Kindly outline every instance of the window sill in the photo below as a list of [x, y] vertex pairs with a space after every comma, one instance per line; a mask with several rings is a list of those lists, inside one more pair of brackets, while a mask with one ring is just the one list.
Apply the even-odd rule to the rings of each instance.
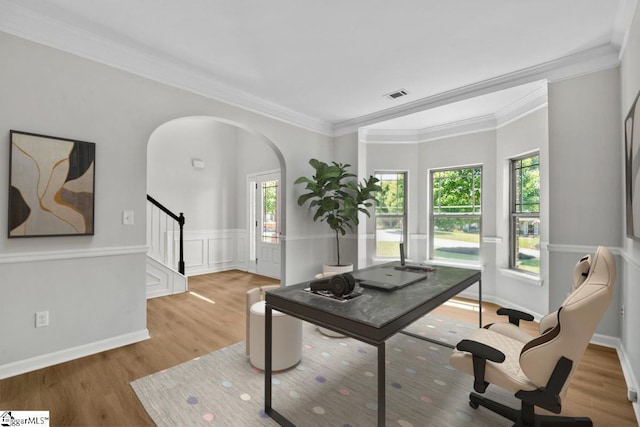
[[543, 280], [538, 276], [533, 275], [519, 272], [509, 269], [498, 269], [501, 275], [508, 277], [513, 278], [525, 283], [536, 286], [541, 287], [543, 286]]
[[440, 260], [432, 259], [424, 262], [429, 265], [437, 265], [441, 266], [456, 267], [484, 271], [485, 269], [484, 265], [479, 263], [467, 262], [459, 262]]
[[[396, 257], [390, 256], [392, 257], [387, 257], [373, 256], [371, 261], [378, 263], [385, 263], [389, 262], [398, 261], [400, 260], [399, 257], [400, 256]], [[408, 259], [407, 257], [406, 262], [410, 262], [409, 257]]]
[[[484, 265], [478, 263], [474, 263], [452, 262], [441, 260], [434, 260], [418, 261], [409, 259], [405, 259], [407, 264], [416, 264], [428, 266], [444, 266], [464, 268], [482, 271], [484, 271]], [[374, 257], [372, 261], [374, 265], [391, 262], [399, 261], [397, 258], [389, 257], [390, 258]]]

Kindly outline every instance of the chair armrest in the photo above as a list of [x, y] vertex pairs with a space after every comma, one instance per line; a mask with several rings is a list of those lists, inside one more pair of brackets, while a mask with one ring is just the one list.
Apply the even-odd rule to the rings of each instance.
[[459, 342], [456, 347], [457, 350], [472, 353], [474, 376], [474, 390], [480, 393], [484, 393], [489, 383], [485, 381], [485, 375], [486, 361], [489, 360], [493, 362], [500, 363], [504, 362], [506, 356], [500, 351], [488, 345], [475, 341], [464, 339]]
[[474, 356], [478, 357], [482, 359], [489, 360], [498, 363], [502, 363], [505, 359], [505, 355], [500, 351], [492, 347], [474, 340], [463, 339], [457, 344], [456, 348], [460, 351], [465, 351], [470, 353]]
[[509, 319], [509, 322], [519, 327], [519, 321], [522, 320], [529, 321], [533, 321], [534, 319], [533, 315], [518, 310], [505, 308], [501, 308], [497, 310], [497, 315], [507, 315]]

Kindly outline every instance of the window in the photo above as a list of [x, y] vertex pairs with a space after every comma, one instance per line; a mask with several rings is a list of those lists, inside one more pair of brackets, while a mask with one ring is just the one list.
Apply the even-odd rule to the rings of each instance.
[[431, 171], [431, 191], [432, 197], [431, 210], [429, 251], [431, 259], [439, 259], [477, 262], [480, 258], [481, 206], [482, 167], [470, 167], [435, 171]]
[[374, 176], [380, 180], [379, 184], [383, 190], [376, 193], [376, 205], [375, 209], [376, 229], [375, 239], [376, 245], [376, 256], [381, 257], [400, 257], [399, 243], [406, 243], [406, 225], [407, 221], [406, 212], [406, 173], [398, 172], [377, 172]]
[[538, 275], [540, 274], [540, 190], [539, 167], [539, 153], [511, 160], [511, 184], [510, 255], [510, 268]]
[[278, 204], [278, 180], [274, 180], [272, 181], [263, 181], [261, 184], [261, 199], [262, 203], [261, 228], [262, 242], [277, 242], [279, 237], [277, 208]]

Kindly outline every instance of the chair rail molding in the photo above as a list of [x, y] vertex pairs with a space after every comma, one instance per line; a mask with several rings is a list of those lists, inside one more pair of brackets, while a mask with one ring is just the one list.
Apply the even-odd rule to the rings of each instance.
[[55, 250], [49, 251], [27, 252], [4, 254], [0, 254], [0, 264], [6, 264], [28, 262], [34, 262], [56, 260], [88, 258], [137, 254], [148, 252], [146, 244], [145, 246], [131, 246], [113, 247], [91, 248], [86, 248], [70, 250]]
[[[566, 253], [574, 253], [579, 254], [594, 253], [597, 249], [599, 245], [577, 245], [555, 244], [547, 243], [542, 246], [546, 247], [549, 252]], [[624, 251], [619, 247], [611, 247], [607, 246], [613, 255], [622, 256]]]

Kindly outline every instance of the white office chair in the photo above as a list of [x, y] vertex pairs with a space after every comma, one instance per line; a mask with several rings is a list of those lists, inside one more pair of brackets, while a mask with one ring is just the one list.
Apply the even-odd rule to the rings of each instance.
[[517, 312], [508, 313], [512, 322], [494, 324], [477, 330], [468, 338], [459, 343], [450, 358], [450, 366], [474, 376], [474, 390], [482, 394], [491, 383], [514, 393], [521, 402], [521, 408], [517, 410], [485, 398], [472, 392], [469, 397], [469, 405], [474, 408], [482, 406], [516, 422], [515, 426], [560, 425], [592, 426], [591, 419], [540, 415], [535, 412], [536, 406], [560, 415], [562, 399], [566, 396], [569, 383], [599, 322], [611, 302], [616, 274], [616, 266], [612, 255], [605, 247], [599, 247], [593, 259], [586, 257], [579, 261], [574, 272], [573, 290], [558, 310], [543, 318], [540, 324], [540, 336], [532, 337], [519, 329], [516, 324]]

